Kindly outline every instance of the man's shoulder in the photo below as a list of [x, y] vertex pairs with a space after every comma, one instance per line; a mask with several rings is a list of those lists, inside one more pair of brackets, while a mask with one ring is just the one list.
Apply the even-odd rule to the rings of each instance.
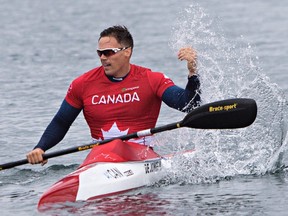
[[101, 67], [97, 67], [85, 72], [81, 75], [76, 78], [75, 80], [80, 80], [85, 81], [89, 80], [94, 79], [98, 76], [101, 75], [102, 70], [103, 72], [103, 67], [99, 66]]
[[151, 70], [150, 68], [137, 65], [131, 64], [131, 69], [134, 71], [135, 75], [154, 76], [160, 76], [164, 74], [161, 72], [156, 72]]
[[152, 70], [146, 67], [141, 66], [139, 65], [131, 64], [131, 69], [135, 71], [142, 71], [145, 72], [150, 71]]
[[135, 78], [136, 77], [140, 80], [147, 79], [151, 86], [155, 87], [163, 84], [166, 85], [174, 85], [173, 81], [167, 76], [162, 72], [154, 71], [151, 70], [151, 69], [136, 65], [132, 65], [132, 66], [134, 73], [133, 73]]

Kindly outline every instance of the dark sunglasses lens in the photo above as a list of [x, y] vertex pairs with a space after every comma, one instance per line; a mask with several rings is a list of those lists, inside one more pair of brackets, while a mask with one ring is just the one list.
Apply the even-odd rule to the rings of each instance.
[[103, 53], [105, 55], [103, 56], [109, 57], [115, 54], [116, 53], [112, 50], [101, 50], [103, 51], [97, 50], [97, 52], [100, 58], [101, 57]]

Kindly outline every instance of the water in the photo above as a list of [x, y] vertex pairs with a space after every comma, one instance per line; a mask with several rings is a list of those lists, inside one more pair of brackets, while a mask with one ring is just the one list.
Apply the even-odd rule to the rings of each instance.
[[[1, 0], [0, 15], [1, 30], [0, 45], [0, 98], [1, 164], [25, 158], [25, 154], [34, 147], [45, 128], [58, 108], [72, 79], [99, 64], [95, 51], [99, 33], [106, 27], [116, 24], [127, 25], [134, 37], [135, 45], [132, 62], [149, 67], [156, 71], [163, 71], [182, 87], [186, 84], [186, 64], [176, 60], [177, 49], [186, 45], [196, 47], [198, 54], [199, 72], [201, 79], [204, 103], [232, 97], [250, 97], [256, 100], [259, 108], [257, 118], [254, 124], [248, 128], [225, 131], [182, 129], [157, 134], [158, 145], [156, 149], [161, 153], [175, 152], [184, 149], [196, 148], [198, 152], [194, 159], [189, 160], [181, 158], [176, 159], [167, 177], [157, 184], [134, 192], [89, 203], [81, 202], [45, 213], [42, 215], [131, 215], [135, 214], [142, 215], [286, 215], [288, 198], [287, 171], [283, 166], [287, 166], [287, 99], [288, 94], [287, 73], [288, 62], [287, 23], [288, 3], [284, 1], [275, 2], [259, 0], [249, 2], [242, 0], [235, 2], [225, 0], [215, 3], [208, 1], [174, 1], [170, 0], [152, 1], [103, 1], [99, 2], [91, 0], [79, 1], [64, 1]], [[0, 191], [1, 215], [39, 215], [36, 206], [41, 194], [52, 184], [65, 175], [73, 171], [81, 162], [88, 152], [83, 152], [51, 159], [45, 167], [26, 165], [0, 172]], [[62, 142], [53, 151], [90, 142], [89, 133], [83, 117], [79, 116]], [[163, 104], [158, 126], [181, 120], [185, 115], [177, 111], [172, 111]]]

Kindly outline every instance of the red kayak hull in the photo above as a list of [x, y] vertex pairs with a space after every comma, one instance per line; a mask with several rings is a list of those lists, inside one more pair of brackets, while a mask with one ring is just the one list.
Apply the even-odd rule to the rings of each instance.
[[[95, 166], [106, 163], [108, 164], [128, 162], [147, 161], [151, 160], [152, 162], [146, 163], [146, 172], [150, 170], [156, 171], [155, 167], [159, 166], [158, 162], [153, 162], [153, 158], [156, 161], [161, 160], [161, 157], [150, 148], [146, 146], [131, 142], [124, 142], [120, 140], [115, 140], [111, 142], [104, 145], [94, 147], [88, 155], [84, 161], [77, 169], [77, 170], [66, 176], [57, 182], [44, 193], [41, 197], [38, 203], [38, 210], [44, 209], [56, 203], [71, 202], [77, 201], [77, 195], [79, 192], [79, 177], [82, 173]], [[129, 175], [133, 175], [135, 171], [128, 170], [125, 172], [121, 172], [115, 168], [107, 168], [105, 175], [108, 178], [120, 179], [121, 175], [125, 175], [129, 177]], [[92, 196], [86, 199], [87, 200], [93, 199], [105, 196], [110, 196], [116, 194], [125, 192], [136, 188], [132, 186], [132, 188], [120, 190], [94, 196]], [[153, 163], [157, 165], [148, 165]]]

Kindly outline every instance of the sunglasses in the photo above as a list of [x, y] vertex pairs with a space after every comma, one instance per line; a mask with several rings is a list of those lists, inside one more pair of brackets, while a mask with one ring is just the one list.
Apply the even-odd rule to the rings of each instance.
[[101, 49], [97, 49], [97, 53], [100, 58], [103, 54], [105, 57], [109, 57], [117, 53], [118, 52], [119, 52], [128, 48], [130, 47], [124, 47], [122, 48], [113, 48]]

